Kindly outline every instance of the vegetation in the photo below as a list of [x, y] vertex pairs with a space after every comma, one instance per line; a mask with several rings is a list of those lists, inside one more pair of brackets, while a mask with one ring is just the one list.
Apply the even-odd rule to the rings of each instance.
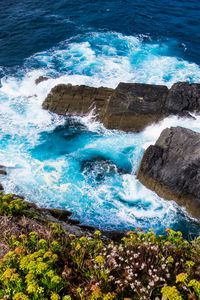
[[128, 232], [120, 242], [108, 240], [102, 237], [100, 231], [96, 231], [92, 236], [77, 237], [69, 234], [63, 230], [62, 223], [56, 222], [52, 223], [42, 222], [38, 219], [34, 221], [27, 211], [27, 205], [24, 201], [13, 196], [0, 194], [0, 224], [2, 229], [0, 235], [0, 246], [3, 250], [0, 254], [0, 299], [29, 300], [63, 300], [78, 299], [82, 300], [143, 299], [183, 300], [188, 299], [195, 300], [200, 299], [200, 237], [190, 241], [184, 240], [181, 233], [168, 229], [165, 236], [156, 236], [151, 230], [147, 233], [142, 232]]

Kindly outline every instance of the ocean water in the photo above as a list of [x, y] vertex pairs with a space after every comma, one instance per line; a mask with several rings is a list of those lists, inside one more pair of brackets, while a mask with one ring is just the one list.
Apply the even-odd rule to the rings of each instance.
[[[139, 183], [135, 175], [144, 150], [158, 138], [162, 130], [166, 127], [180, 125], [200, 132], [200, 117], [196, 115], [196, 121], [185, 118], [170, 117], [157, 124], [153, 124], [140, 133], [129, 133], [107, 130], [95, 120], [94, 112], [83, 118], [60, 117], [43, 110], [41, 105], [51, 88], [59, 83], [86, 84], [92, 86], [106, 86], [115, 88], [119, 82], [139, 82], [171, 85], [178, 81], [200, 82], [199, 37], [200, 5], [198, 1], [128, 1], [75, 1], [35, 1], [26, 0], [18, 2], [9, 0], [1, 3], [0, 18], [0, 72], [1, 76], [0, 95], [0, 163], [7, 167], [8, 175], [0, 179], [4, 186], [6, 192], [12, 192], [22, 195], [41, 206], [67, 209], [73, 213], [73, 218], [78, 219], [82, 224], [91, 225], [104, 230], [126, 230], [140, 228], [147, 230], [151, 228], [160, 233], [167, 227], [183, 231], [186, 236], [200, 234], [200, 225], [181, 208], [172, 201], [165, 201]], [[41, 75], [50, 76], [49, 80], [36, 85], [35, 80]]]

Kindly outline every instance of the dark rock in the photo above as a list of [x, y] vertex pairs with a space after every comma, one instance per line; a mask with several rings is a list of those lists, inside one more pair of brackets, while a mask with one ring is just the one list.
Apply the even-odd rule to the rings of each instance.
[[95, 107], [98, 119], [108, 128], [130, 131], [139, 131], [145, 128], [146, 126], [158, 121], [172, 114], [178, 115], [181, 117], [192, 117], [189, 112], [200, 112], [200, 84], [190, 84], [186, 82], [174, 84], [170, 90], [165, 86], [158, 85], [131, 83], [120, 83], [115, 90], [101, 87], [100, 88], [96, 88], [85, 86], [76, 86], [61, 84], [53, 88], [43, 103], [43, 108], [61, 115], [87, 115]]
[[126, 130], [135, 131], [142, 130], [146, 126], [161, 119], [162, 115], [163, 106], [166, 98], [168, 94], [168, 89], [166, 86], [132, 83], [120, 83], [112, 95], [110, 99], [105, 118], [104, 118], [103, 122], [107, 128], [114, 129]]
[[36, 86], [37, 85], [42, 82], [48, 80], [49, 78], [45, 76], [39, 76], [35, 81]]
[[4, 189], [2, 184], [0, 182], [0, 191], [3, 191]]
[[55, 86], [48, 95], [43, 104], [43, 108], [55, 113], [62, 115], [78, 115], [82, 116], [88, 114], [94, 108], [98, 114], [101, 118], [105, 113], [107, 102], [109, 98], [113, 91], [112, 89], [102, 87], [98, 88], [90, 87], [82, 85], [83, 86], [73, 86], [70, 84], [66, 85], [64, 84], [60, 84]]
[[72, 213], [66, 210], [56, 209], [42, 209], [41, 208], [42, 212], [46, 212], [50, 214], [55, 218], [60, 221], [67, 221], [68, 219], [72, 214]]
[[7, 173], [5, 169], [5, 166], [1, 165], [0, 166], [0, 175], [7, 175]]
[[166, 112], [170, 114], [180, 114], [186, 112], [191, 112], [200, 111], [200, 84], [190, 84], [186, 82], [180, 82], [174, 84], [169, 91], [168, 97], [167, 97], [164, 109], [164, 112]]
[[7, 172], [4, 170], [0, 169], [0, 175], [7, 175]]
[[147, 187], [156, 192], [160, 196], [167, 199], [175, 200], [178, 204], [182, 205], [195, 217], [200, 218], [200, 134], [181, 127], [172, 127], [164, 130], [161, 134], [155, 145], [151, 145], [145, 152], [140, 165], [137, 176], [140, 181]]
[[110, 160], [100, 156], [98, 156], [90, 159], [81, 161], [81, 166], [80, 164], [82, 174], [85, 176], [86, 174], [86, 176], [85, 180], [94, 185], [102, 183], [105, 180], [116, 175], [117, 174], [130, 174], [132, 169], [131, 168], [131, 163], [129, 167], [125, 162], [124, 164], [124, 168], [121, 168], [111, 161]]

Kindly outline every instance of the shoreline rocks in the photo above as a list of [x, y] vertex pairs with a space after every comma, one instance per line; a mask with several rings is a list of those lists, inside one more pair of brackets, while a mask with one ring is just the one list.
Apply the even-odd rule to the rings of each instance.
[[[0, 176], [4, 176], [8, 174], [7, 173], [5, 169], [5, 166], [1, 165], [0, 166]], [[3, 186], [0, 181], [0, 192], [4, 190]]]
[[106, 112], [107, 103], [110, 97], [113, 92], [113, 89], [105, 88], [104, 87], [96, 88], [83, 85], [79, 86], [74, 86], [70, 84], [66, 85], [64, 84], [60, 84], [55, 86], [48, 95], [43, 104], [43, 108], [51, 111], [60, 115], [76, 115], [83, 116], [88, 114], [94, 107], [101, 120]]
[[200, 219], [200, 133], [198, 133], [188, 129], [180, 127], [170, 127], [172, 128], [167, 128], [163, 131], [155, 144], [148, 147], [144, 154], [137, 173], [137, 177], [140, 181], [143, 184], [148, 188], [156, 192], [159, 196], [169, 200], [175, 200], [180, 205], [185, 207], [190, 214], [196, 218]]
[[169, 90], [166, 86], [160, 85], [134, 83], [120, 83], [116, 89], [111, 89], [102, 87], [96, 88], [83, 85], [79, 86], [60, 84], [54, 87], [48, 95], [43, 103], [43, 108], [60, 115], [73, 115], [83, 116], [88, 114], [94, 109], [98, 119], [109, 129], [116, 129], [128, 131], [141, 131], [147, 126], [164, 118], [170, 115], [187, 116], [194, 112], [200, 112], [200, 84], [190, 84], [186, 82], [175, 83]]

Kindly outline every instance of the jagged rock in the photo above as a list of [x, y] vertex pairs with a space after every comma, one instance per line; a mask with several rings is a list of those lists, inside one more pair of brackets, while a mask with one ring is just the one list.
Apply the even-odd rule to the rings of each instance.
[[120, 83], [115, 90], [101, 87], [100, 88], [96, 88], [85, 86], [76, 86], [61, 84], [53, 88], [43, 103], [43, 108], [55, 113], [62, 115], [86, 115], [94, 108], [96, 108], [96, 113], [100, 121], [109, 129], [117, 129], [129, 131], [139, 131], [143, 129], [148, 125], [158, 121], [172, 114], [183, 116], [190, 116], [190, 112], [200, 111], [200, 84], [190, 84], [184, 81], [184, 83], [175, 83], [170, 90], [166, 86], [158, 85], [131, 83]]
[[37, 85], [42, 82], [48, 80], [49, 78], [45, 76], [39, 76], [35, 81], [36, 86]]
[[169, 91], [168, 97], [167, 97], [165, 105], [164, 112], [166, 112], [170, 114], [183, 114], [189, 112], [191, 112], [200, 111], [200, 84], [190, 84], [186, 82], [180, 82], [174, 84]]
[[90, 87], [82, 85], [80, 86], [73, 86], [70, 84], [66, 85], [64, 84], [60, 84], [55, 86], [48, 95], [43, 104], [43, 108], [55, 113], [62, 115], [67, 115], [65, 114], [74, 115], [78, 115], [82, 116], [87, 114], [93, 109], [91, 108], [96, 108], [96, 112], [99, 114], [100, 118], [104, 115], [106, 108], [107, 102], [109, 98], [113, 91], [112, 89], [102, 87], [98, 88]]
[[178, 204], [182, 205], [195, 217], [200, 218], [200, 133], [198, 133], [188, 129], [180, 127], [172, 127], [164, 130], [155, 144], [150, 146], [145, 152], [140, 165], [137, 175], [138, 179], [147, 187], [156, 192], [160, 196], [166, 199], [176, 200]]

